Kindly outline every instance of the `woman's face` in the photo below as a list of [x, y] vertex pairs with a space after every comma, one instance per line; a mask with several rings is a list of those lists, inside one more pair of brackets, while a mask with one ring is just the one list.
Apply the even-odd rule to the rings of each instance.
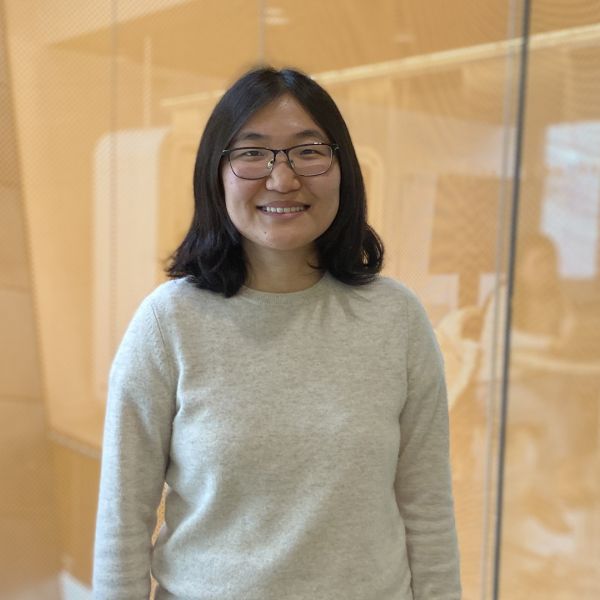
[[[234, 175], [227, 160], [223, 160], [221, 170], [226, 206], [230, 218], [242, 237], [242, 244], [249, 257], [264, 250], [305, 252], [308, 258], [314, 249], [314, 240], [327, 230], [333, 221], [339, 208], [340, 174], [339, 165], [334, 155], [332, 166], [325, 174], [311, 177], [302, 177], [295, 174], [287, 162], [284, 153], [278, 153], [273, 169], [268, 177], [256, 180], [245, 180]], [[300, 144], [315, 142], [332, 142], [295, 98], [290, 95], [283, 95], [257, 111], [236, 134], [228, 148], [249, 147], [286, 148]], [[279, 207], [307, 206], [303, 211], [286, 214], [269, 214], [260, 207], [270, 206]]]

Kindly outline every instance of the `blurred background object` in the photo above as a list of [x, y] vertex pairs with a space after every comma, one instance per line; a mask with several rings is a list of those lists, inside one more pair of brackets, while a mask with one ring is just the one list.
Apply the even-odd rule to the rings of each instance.
[[[451, 0], [372, 0], [368, 3], [339, 0], [110, 0], [0, 0], [0, 460], [5, 488], [0, 500], [0, 599], [82, 600], [90, 598], [91, 558], [107, 374], [115, 350], [135, 307], [164, 277], [164, 264], [187, 228], [192, 208], [192, 168], [199, 137], [210, 111], [230, 81], [259, 62], [302, 68], [331, 91], [350, 127], [367, 183], [370, 221], [387, 246], [386, 274], [406, 282], [425, 302], [444, 353], [448, 376], [453, 470], [465, 600], [488, 600], [497, 588], [503, 600], [591, 600], [600, 597], [600, 157], [600, 8], [598, 0]], [[503, 391], [508, 399], [505, 446], [500, 443]], [[511, 323], [506, 318], [509, 288], [513, 290]], [[503, 516], [501, 538], [495, 535], [500, 509]], [[511, 346], [505, 354], [506, 329], [510, 325]], [[505, 356], [509, 361], [508, 380], [502, 379]], [[499, 473], [505, 490], [498, 507]], [[512, 288], [509, 283], [511, 259], [515, 265]], [[522, 29], [529, 8], [529, 31]], [[516, 235], [515, 254], [508, 241]]]

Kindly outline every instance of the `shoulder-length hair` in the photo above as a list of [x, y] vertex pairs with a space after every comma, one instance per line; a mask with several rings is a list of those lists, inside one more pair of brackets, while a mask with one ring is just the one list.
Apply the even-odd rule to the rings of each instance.
[[346, 124], [334, 101], [324, 89], [304, 73], [291, 69], [277, 70], [268, 66], [249, 71], [234, 83], [220, 99], [209, 118], [199, 144], [195, 165], [193, 181], [195, 208], [191, 226], [183, 241], [173, 254], [166, 272], [172, 278], [188, 277], [199, 288], [221, 293], [227, 298], [235, 295], [247, 280], [247, 264], [241, 242], [242, 237], [228, 216], [221, 173], [222, 150], [226, 149], [238, 131], [254, 113], [283, 94], [290, 94], [300, 103], [327, 135], [332, 143], [338, 144], [337, 157], [341, 172], [339, 208], [336, 217], [328, 229], [315, 240], [319, 264], [310, 266], [322, 272], [327, 271], [341, 282], [352, 285], [362, 285], [371, 282], [382, 268], [384, 249], [382, 240], [366, 221], [366, 195], [361, 169]]

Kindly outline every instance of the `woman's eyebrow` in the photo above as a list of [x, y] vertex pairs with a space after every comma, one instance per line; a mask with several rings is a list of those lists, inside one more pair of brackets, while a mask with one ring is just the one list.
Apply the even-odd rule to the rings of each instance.
[[247, 132], [243, 132], [233, 138], [232, 143], [248, 140], [265, 140], [268, 136], [255, 132], [249, 131]]
[[[253, 131], [242, 132], [233, 138], [232, 143], [236, 143], [244, 141], [259, 141], [264, 142], [269, 139], [269, 136]], [[315, 129], [305, 129], [292, 135], [292, 137], [299, 140], [307, 138], [317, 138], [322, 141], [326, 141], [326, 136], [321, 132]]]

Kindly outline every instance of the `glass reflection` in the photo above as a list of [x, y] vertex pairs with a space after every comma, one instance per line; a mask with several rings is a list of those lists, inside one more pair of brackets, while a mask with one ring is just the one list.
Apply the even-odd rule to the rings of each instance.
[[[198, 133], [220, 92], [233, 77], [258, 59], [295, 65], [311, 73], [332, 92], [352, 130], [369, 193], [369, 217], [389, 248], [386, 272], [407, 282], [425, 300], [445, 357], [448, 378], [455, 491], [465, 600], [488, 598], [487, 533], [491, 530], [497, 433], [497, 402], [506, 312], [505, 214], [510, 204], [503, 186], [511, 184], [504, 158], [514, 131], [512, 75], [518, 70], [510, 40], [521, 2], [462, 0], [431, 7], [415, 0], [374, 0], [368, 3], [277, 0], [113, 2], [98, 7], [89, 2], [4, 0], [6, 52], [0, 81], [13, 99], [19, 153], [7, 142], [0, 163], [13, 165], [18, 154], [30, 255], [48, 430], [76, 444], [57, 454], [62, 523], [52, 516], [44, 526], [61, 528], [63, 570], [84, 584], [90, 582], [89, 546], [93, 528], [93, 464], [97, 469], [106, 374], [120, 334], [138, 300], [163, 277], [161, 267], [190, 220], [190, 180]], [[509, 600], [600, 598], [597, 566], [600, 561], [600, 136], [600, 9], [597, 0], [535, 0], [533, 16], [522, 193], [512, 331], [501, 597]], [[31, 383], [30, 375], [18, 383], [26, 389]]]

